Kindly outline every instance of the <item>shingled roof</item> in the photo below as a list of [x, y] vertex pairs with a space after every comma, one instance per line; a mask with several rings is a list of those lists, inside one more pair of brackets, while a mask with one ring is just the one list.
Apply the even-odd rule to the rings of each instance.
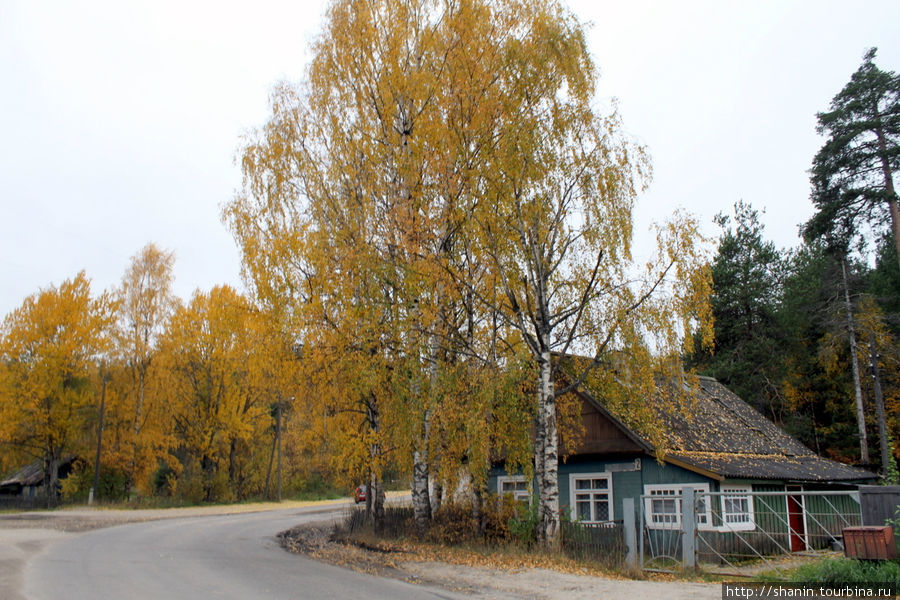
[[[35, 486], [42, 485], [44, 480], [44, 471], [43, 462], [38, 460], [22, 468], [4, 480], [0, 482], [0, 487], [15, 486]], [[59, 471], [64, 471], [74, 463], [80, 459], [75, 456], [67, 456], [60, 461]]]
[[[662, 451], [664, 460], [718, 479], [735, 478], [782, 480], [804, 482], [844, 482], [877, 479], [875, 475], [867, 471], [820, 457], [793, 438], [716, 380], [708, 377], [698, 377], [699, 392], [687, 408], [679, 405], [677, 399], [655, 399], [647, 403], [662, 425], [663, 448], [653, 448]], [[624, 419], [584, 389], [581, 394], [603, 412], [611, 415], [622, 426]], [[630, 430], [652, 448], [653, 444], [636, 427]]]
[[37, 461], [19, 470], [6, 479], [0, 482], [0, 486], [17, 485], [25, 486], [34, 485], [40, 485], [43, 481], [43, 467], [41, 461]]

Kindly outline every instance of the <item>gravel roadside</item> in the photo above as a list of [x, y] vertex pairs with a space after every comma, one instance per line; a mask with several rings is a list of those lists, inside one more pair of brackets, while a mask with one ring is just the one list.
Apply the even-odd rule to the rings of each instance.
[[331, 536], [332, 526], [325, 524], [307, 524], [278, 534], [282, 544], [289, 551], [340, 566], [383, 577], [390, 577], [413, 583], [442, 588], [474, 598], [554, 600], [644, 599], [689, 600], [712, 600], [721, 598], [721, 585], [677, 580], [667, 581], [655, 581], [573, 574], [538, 567], [495, 568], [470, 564], [449, 563], [436, 560], [421, 560], [396, 547], [391, 550], [332, 541]]

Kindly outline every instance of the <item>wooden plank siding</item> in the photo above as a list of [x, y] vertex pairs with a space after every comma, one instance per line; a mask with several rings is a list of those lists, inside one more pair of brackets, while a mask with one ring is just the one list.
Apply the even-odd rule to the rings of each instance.
[[560, 455], [565, 456], [598, 454], [627, 454], [640, 453], [645, 450], [632, 439], [616, 424], [589, 402], [581, 398], [581, 418], [583, 425], [583, 433], [579, 436], [567, 439], [564, 435], [560, 434]]
[[[886, 525], [888, 520], [900, 519], [900, 486], [859, 486], [863, 525], [872, 526], [881, 526]], [[900, 549], [900, 527], [893, 526], [895, 541]]]
[[808, 545], [812, 548], [817, 550], [831, 548], [833, 539], [842, 540], [842, 528], [862, 525], [862, 520], [859, 502], [846, 495], [824, 496], [814, 496], [805, 497], [806, 504], [807, 520], [806, 526], [807, 530]]

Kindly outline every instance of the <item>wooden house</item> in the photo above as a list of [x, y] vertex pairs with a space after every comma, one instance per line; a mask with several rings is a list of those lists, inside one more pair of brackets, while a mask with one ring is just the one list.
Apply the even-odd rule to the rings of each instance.
[[[41, 495], [44, 484], [44, 465], [42, 461], [35, 461], [12, 474], [0, 483], [0, 497], [31, 499], [36, 498]], [[62, 460], [58, 469], [58, 483], [70, 475], [79, 463], [83, 463], [83, 460], [77, 457], [71, 456]]]
[[[816, 527], [841, 529], [839, 525], [823, 523], [821, 518], [810, 519], [810, 515], [829, 513], [814, 505], [819, 501], [815, 491], [854, 490], [859, 483], [871, 483], [877, 477], [867, 471], [818, 456], [711, 377], [699, 377], [697, 393], [683, 404], [655, 401], [646, 402], [663, 431], [655, 446], [638, 426], [630, 427], [587, 389], [577, 391], [585, 433], [576, 441], [563, 440], [558, 478], [561, 510], [566, 518], [588, 524], [606, 523], [622, 519], [624, 498], [633, 498], [648, 531], [677, 529], [680, 525], [680, 497], [685, 487], [710, 494], [708, 505], [698, 507], [697, 521], [700, 534], [717, 533], [720, 545], [728, 532], [763, 530], [773, 545], [793, 551], [810, 548]], [[510, 493], [527, 502], [532, 485], [519, 473], [507, 473], [503, 461], [496, 462], [492, 469], [488, 487], [500, 494]], [[844, 495], [840, 501], [852, 502], [851, 496]]]

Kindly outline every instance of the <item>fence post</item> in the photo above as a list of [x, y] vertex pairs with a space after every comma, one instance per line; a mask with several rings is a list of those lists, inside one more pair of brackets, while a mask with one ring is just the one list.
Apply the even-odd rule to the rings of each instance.
[[635, 524], [635, 513], [634, 498], [623, 498], [624, 539], [626, 548], [626, 564], [630, 567], [637, 567], [637, 562]]
[[641, 505], [638, 508], [638, 535], [640, 568], [643, 568], [645, 563], [644, 560], [645, 553], [644, 544], [644, 527], [645, 529], [644, 518], [646, 503], [645, 497], [641, 495], [639, 497]]
[[694, 488], [688, 487], [682, 488], [682, 517], [681, 521], [682, 525], [682, 560], [684, 568], [691, 569], [696, 567], [696, 539], [695, 535], [696, 529], [695, 506], [695, 492]]

